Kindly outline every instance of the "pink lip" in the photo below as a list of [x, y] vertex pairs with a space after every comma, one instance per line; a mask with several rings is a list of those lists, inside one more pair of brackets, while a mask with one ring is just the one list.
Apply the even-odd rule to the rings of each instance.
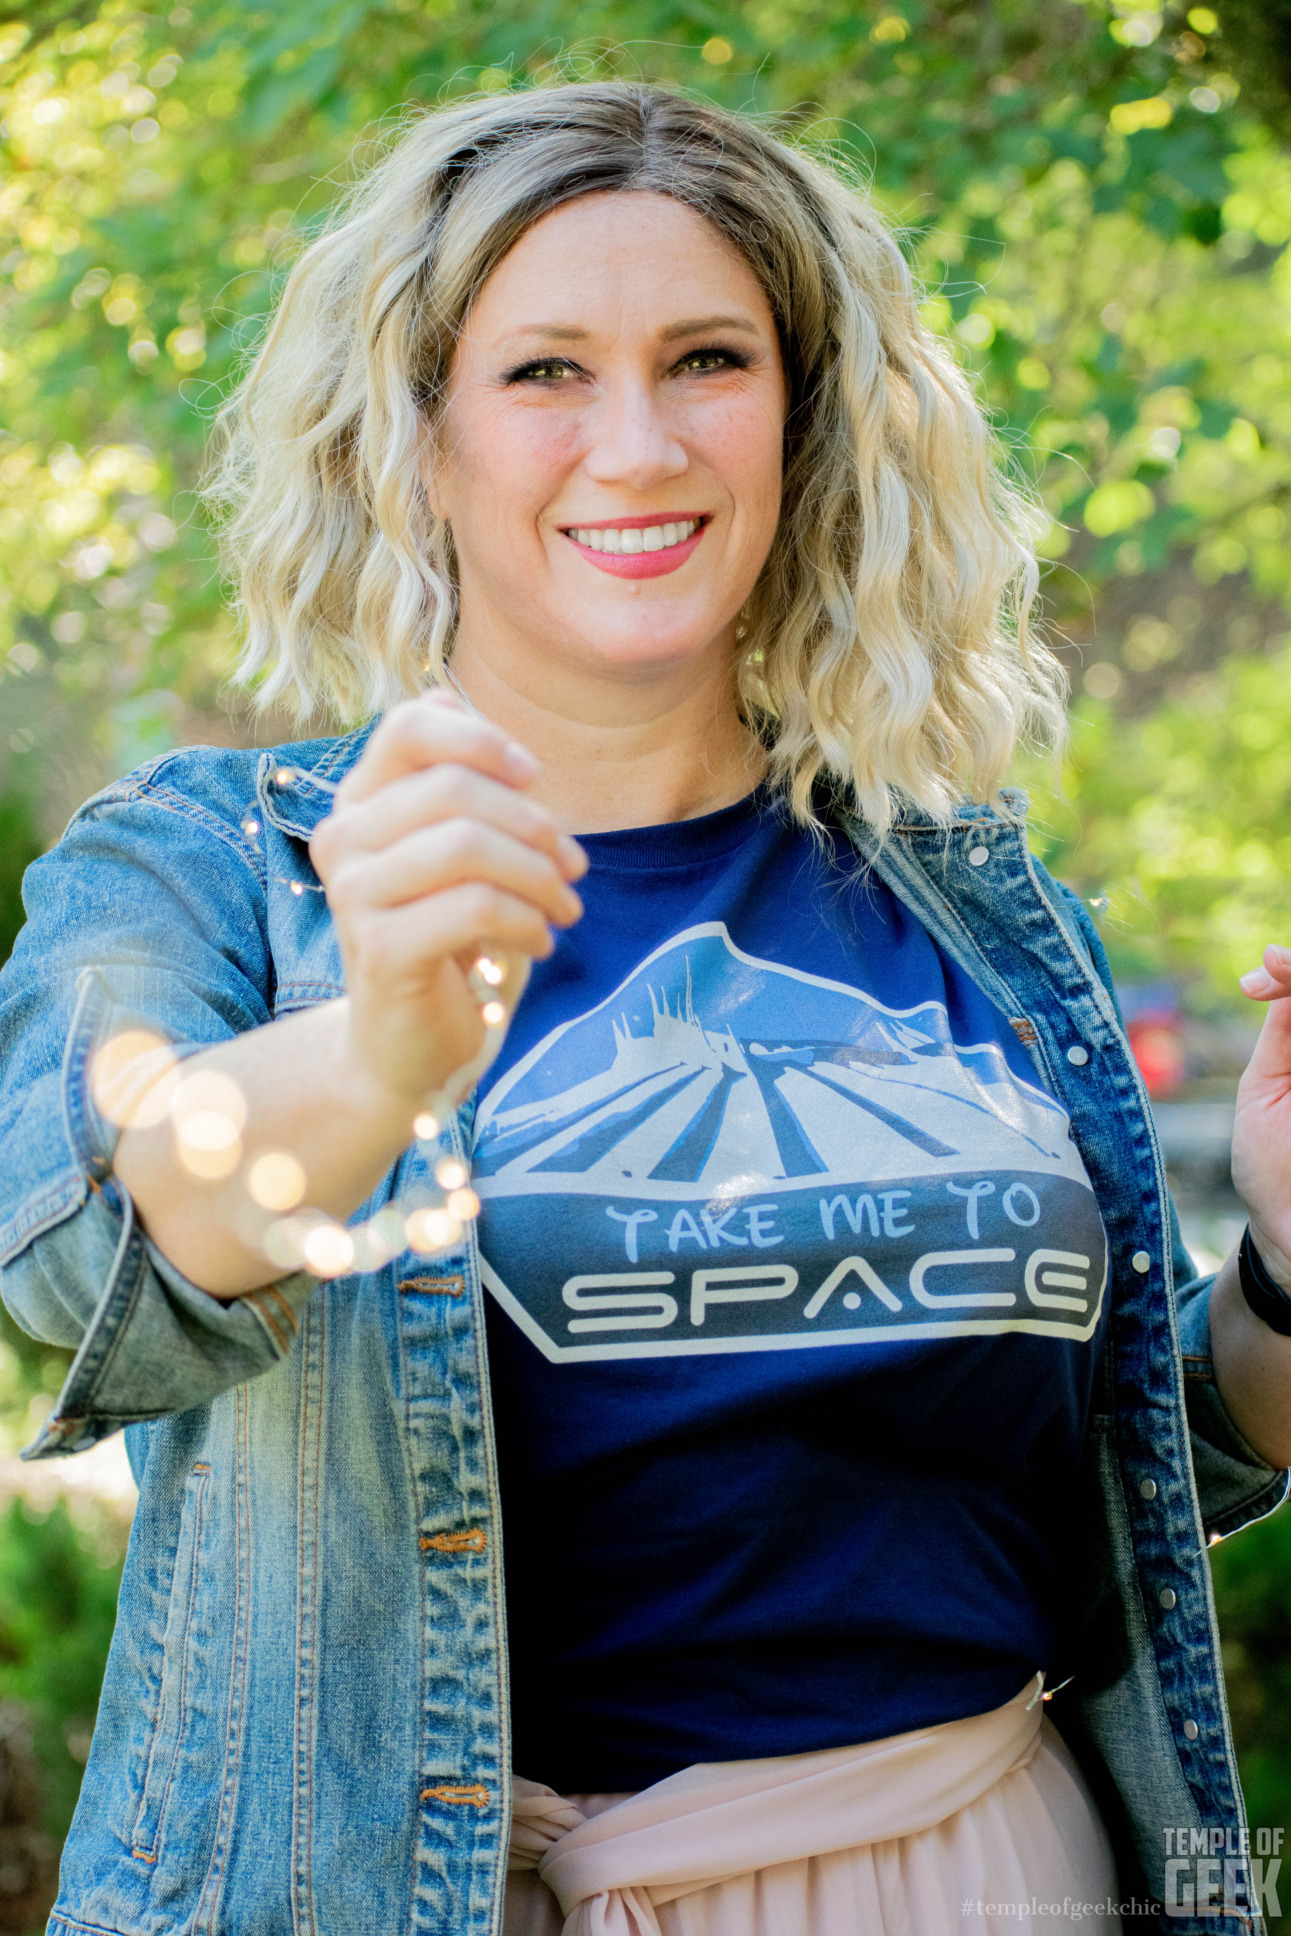
[[[669, 574], [686, 562], [698, 546], [708, 525], [706, 521], [686, 540], [657, 552], [632, 554], [613, 554], [596, 551], [574, 540], [571, 530], [565, 529], [564, 534], [584, 558], [609, 575], [627, 579], [644, 579]], [[576, 529], [644, 529], [666, 522], [681, 523], [704, 515], [700, 513], [661, 515], [657, 513], [582, 523]]]

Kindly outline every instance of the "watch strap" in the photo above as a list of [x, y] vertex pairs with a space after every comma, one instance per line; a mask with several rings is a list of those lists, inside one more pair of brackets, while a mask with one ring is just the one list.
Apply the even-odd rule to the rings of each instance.
[[1253, 1242], [1248, 1224], [1241, 1241], [1238, 1258], [1240, 1283], [1246, 1302], [1258, 1318], [1280, 1335], [1291, 1336], [1291, 1297], [1273, 1278]]

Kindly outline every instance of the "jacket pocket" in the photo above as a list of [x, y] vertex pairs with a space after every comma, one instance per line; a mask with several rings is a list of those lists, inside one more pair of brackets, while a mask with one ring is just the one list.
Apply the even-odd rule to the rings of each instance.
[[192, 1648], [192, 1621], [203, 1551], [203, 1531], [211, 1469], [205, 1462], [194, 1463], [186, 1482], [164, 1634], [161, 1680], [151, 1740], [148, 1747], [140, 1804], [132, 1833], [132, 1854], [140, 1860], [155, 1861], [159, 1834], [191, 1712]]

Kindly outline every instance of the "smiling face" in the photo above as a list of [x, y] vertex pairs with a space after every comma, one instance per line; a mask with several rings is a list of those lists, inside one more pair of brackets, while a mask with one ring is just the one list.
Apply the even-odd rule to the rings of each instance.
[[774, 318], [748, 263], [705, 219], [655, 193], [612, 192], [586, 196], [545, 215], [508, 253], [476, 298], [456, 350], [431, 493], [436, 511], [451, 521], [460, 575], [461, 618], [455, 654], [464, 667], [477, 652], [505, 679], [531, 689], [538, 676], [638, 682], [731, 661], [735, 620], [766, 559], [779, 515], [785, 391]]

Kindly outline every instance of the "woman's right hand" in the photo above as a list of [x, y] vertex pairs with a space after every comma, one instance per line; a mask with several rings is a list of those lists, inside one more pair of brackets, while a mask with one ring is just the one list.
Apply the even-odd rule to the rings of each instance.
[[570, 884], [586, 871], [587, 860], [575, 840], [559, 832], [547, 811], [524, 796], [540, 765], [528, 751], [442, 690], [397, 705], [377, 727], [363, 755], [337, 791], [332, 814], [316, 828], [309, 849], [334, 917], [348, 984], [348, 1055], [382, 1092], [418, 1108], [482, 1052], [486, 1030], [468, 976], [480, 954], [539, 960], [552, 952], [551, 926], [569, 927], [583, 910]]

